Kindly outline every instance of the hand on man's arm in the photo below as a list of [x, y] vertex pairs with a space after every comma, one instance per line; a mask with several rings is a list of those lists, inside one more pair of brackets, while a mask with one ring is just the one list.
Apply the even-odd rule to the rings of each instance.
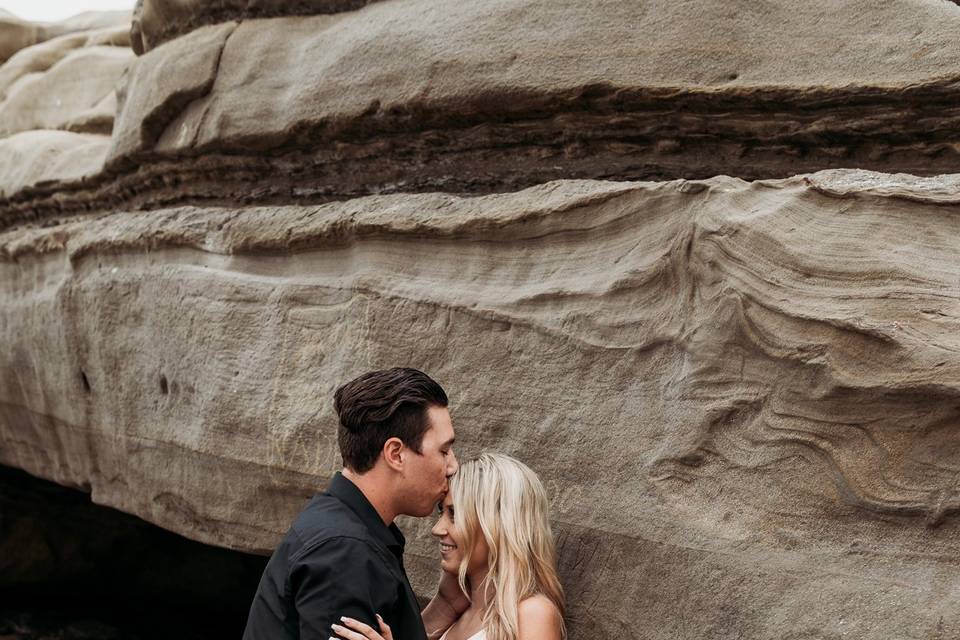
[[325, 542], [293, 563], [290, 572], [290, 587], [298, 614], [301, 640], [326, 640], [334, 635], [331, 625], [340, 622], [341, 616], [347, 616], [377, 628], [375, 613], [387, 617], [395, 605], [397, 594], [395, 588], [396, 580], [374, 548], [361, 540], [350, 538], [336, 538]]

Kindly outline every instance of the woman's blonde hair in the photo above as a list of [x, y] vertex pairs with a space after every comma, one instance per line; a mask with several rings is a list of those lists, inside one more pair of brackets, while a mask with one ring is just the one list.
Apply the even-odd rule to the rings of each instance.
[[545, 489], [536, 474], [520, 461], [502, 454], [484, 453], [476, 459], [461, 464], [458, 473], [451, 478], [451, 491], [456, 521], [466, 551], [459, 567], [459, 583], [465, 594], [471, 593], [466, 583], [468, 562], [478, 536], [482, 535], [488, 547], [488, 570], [484, 587], [489, 590], [488, 604], [482, 618], [487, 640], [515, 640], [518, 636], [518, 608], [521, 601], [536, 594], [543, 594], [556, 605], [562, 617], [565, 611], [563, 590], [557, 575], [555, 545], [549, 521], [549, 505]]

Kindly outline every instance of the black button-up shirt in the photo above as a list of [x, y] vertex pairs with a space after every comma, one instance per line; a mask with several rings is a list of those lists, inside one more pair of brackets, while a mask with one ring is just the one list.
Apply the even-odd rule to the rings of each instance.
[[260, 582], [249, 613], [243, 640], [277, 640], [286, 639], [325, 640], [334, 635], [330, 624], [339, 623], [341, 616], [353, 617], [379, 629], [374, 614], [378, 612], [391, 627], [395, 640], [427, 640], [418, 604], [406, 575], [402, 561], [405, 539], [395, 524], [386, 525], [357, 486], [337, 472], [326, 491], [314, 496], [297, 518], [269, 561]]

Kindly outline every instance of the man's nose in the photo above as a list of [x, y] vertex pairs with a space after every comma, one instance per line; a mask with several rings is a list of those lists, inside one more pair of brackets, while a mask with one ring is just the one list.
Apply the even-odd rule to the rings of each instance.
[[456, 457], [455, 453], [451, 450], [450, 460], [448, 464], [446, 477], [450, 477], [457, 472], [459, 468], [459, 464]]

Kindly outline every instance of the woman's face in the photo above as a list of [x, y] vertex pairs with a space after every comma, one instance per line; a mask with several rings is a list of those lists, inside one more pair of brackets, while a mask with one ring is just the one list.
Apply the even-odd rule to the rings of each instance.
[[[468, 550], [464, 549], [462, 534], [457, 525], [452, 498], [449, 491], [443, 501], [438, 507], [440, 513], [439, 518], [432, 530], [432, 534], [436, 537], [440, 545], [441, 561], [441, 567], [443, 571], [454, 574], [458, 573], [461, 561], [467, 555]], [[486, 569], [487, 561], [488, 547], [482, 535], [479, 531], [473, 549], [468, 552], [470, 560], [467, 571], [468, 575], [475, 575], [478, 571]]]

